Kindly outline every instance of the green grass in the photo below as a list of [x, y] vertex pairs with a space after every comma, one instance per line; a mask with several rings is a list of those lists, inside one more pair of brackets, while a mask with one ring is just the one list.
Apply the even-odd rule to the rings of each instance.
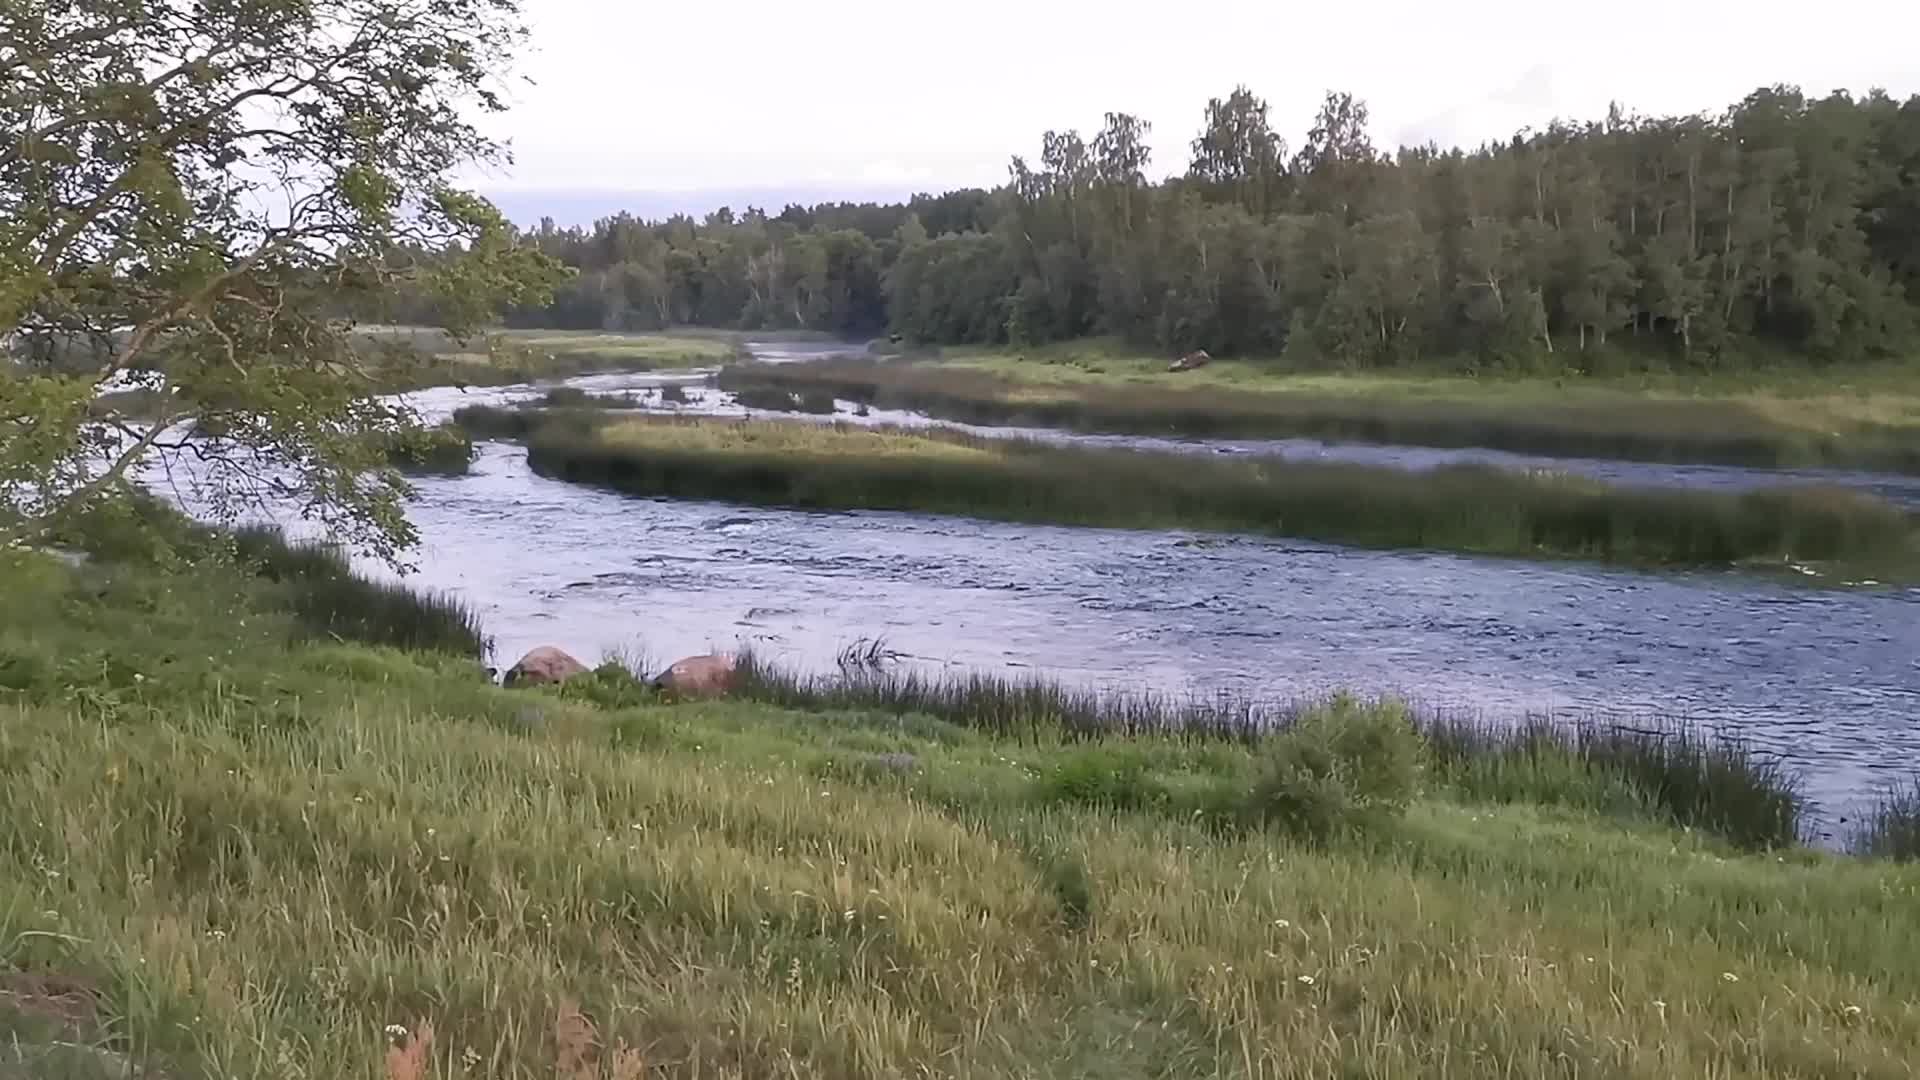
[[449, 422], [394, 441], [387, 450], [387, 460], [396, 468], [405, 473], [451, 476], [468, 474], [475, 455], [472, 439], [467, 430]]
[[1777, 467], [1831, 466], [1920, 473], [1920, 366], [1750, 377], [1485, 378], [1388, 375], [1289, 374], [1270, 365], [1225, 360], [1191, 373], [1167, 373], [1164, 360], [1126, 356], [1096, 344], [1009, 353], [959, 353], [939, 363], [853, 359], [805, 365], [733, 365], [721, 373], [721, 386], [733, 390], [809, 391], [971, 423], [1046, 426], [1081, 431], [1226, 437], [1297, 437], [1442, 447], [1482, 447], [1541, 455]]
[[1920, 860], [1920, 774], [1904, 783], [1892, 786], [1882, 794], [1853, 838], [1853, 849], [1859, 854], [1912, 861]]
[[907, 510], [1064, 525], [1193, 529], [1278, 535], [1369, 547], [1427, 549], [1510, 556], [1591, 559], [1644, 566], [1778, 568], [1793, 561], [1853, 579], [1913, 580], [1920, 569], [1920, 538], [1913, 515], [1877, 497], [1841, 489], [1795, 487], [1740, 493], [1624, 488], [1566, 476], [1459, 465], [1420, 473], [1388, 468], [1071, 447], [930, 430], [748, 421], [521, 414], [472, 409], [458, 418], [478, 430], [527, 438], [530, 466], [544, 475], [638, 494], [808, 508]]
[[[1600, 813], [1656, 817], [1679, 827], [1700, 829], [1753, 851], [1791, 847], [1805, 836], [1806, 804], [1795, 776], [1737, 739], [1710, 733], [1679, 717], [1640, 717], [1629, 723], [1597, 717], [1538, 717], [1519, 724], [1502, 724], [1443, 711], [1415, 710], [1408, 715], [1430, 751], [1434, 779], [1478, 802], [1565, 806]], [[1012, 678], [984, 673], [941, 676], [856, 665], [833, 677], [803, 676], [766, 665], [749, 653], [741, 658], [741, 695], [779, 707], [931, 718], [1007, 741], [1044, 745], [1115, 739], [1251, 746], [1329, 708], [1328, 701], [1264, 705], [1234, 697], [1181, 698], [1153, 693], [1101, 693], [1040, 678]], [[1341, 697], [1330, 702], [1334, 712], [1368, 711]], [[1374, 702], [1371, 712], [1392, 707]]]
[[[716, 702], [667, 709], [632, 697], [501, 691], [449, 655], [304, 639], [277, 583], [213, 567], [67, 566], [17, 551], [1, 556], [0, 708], [0, 966], [95, 984], [106, 1016], [84, 1037], [180, 1076], [381, 1076], [390, 1025], [435, 1031], [433, 1076], [554, 1077], [560, 1050], [556, 1020], [575, 1002], [610, 1048], [624, 1044], [657, 1075], [875, 1077], [1906, 1076], [1920, 1035], [1920, 866], [1796, 851], [1744, 857], [1704, 834], [1577, 808], [1475, 799], [1432, 768], [1407, 812], [1321, 843], [1191, 813], [1212, 792], [1254, 793], [1264, 749], [1228, 741], [1007, 739], [921, 714]], [[109, 659], [40, 671], [13, 663], [21, 655]]]

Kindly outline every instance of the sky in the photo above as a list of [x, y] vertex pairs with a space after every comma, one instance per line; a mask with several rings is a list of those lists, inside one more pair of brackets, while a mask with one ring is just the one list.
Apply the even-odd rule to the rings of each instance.
[[1243, 83], [1271, 104], [1273, 126], [1297, 148], [1326, 89], [1348, 90], [1369, 103], [1375, 144], [1387, 149], [1412, 142], [1470, 146], [1560, 117], [1599, 119], [1612, 99], [1648, 114], [1718, 111], [1762, 84], [1792, 83], [1812, 93], [1882, 87], [1903, 97], [1920, 90], [1920, 1], [1842, 0], [1788, 6], [1781, 0], [1610, 0], [1603, 4], [1378, 0], [1293, 4], [1264, 0], [1105, 1], [983, 0], [945, 4], [866, 0], [661, 2], [657, 0], [524, 0], [533, 38], [509, 89], [514, 108], [483, 126], [510, 145], [516, 162], [469, 178], [520, 222], [545, 212], [584, 222], [623, 205], [652, 215], [729, 203], [881, 198], [1003, 182], [1011, 154], [1037, 155], [1042, 131], [1075, 127], [1090, 138], [1106, 111], [1128, 111], [1150, 122], [1156, 175], [1182, 170], [1207, 101]]

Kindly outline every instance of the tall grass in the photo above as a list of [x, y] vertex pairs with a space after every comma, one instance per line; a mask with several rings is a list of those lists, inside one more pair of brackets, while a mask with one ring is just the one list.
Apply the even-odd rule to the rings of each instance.
[[1732, 494], [1617, 487], [1582, 479], [1462, 465], [1418, 473], [1387, 468], [1058, 446], [937, 431], [665, 418], [627, 419], [616, 424], [564, 414], [550, 418], [463, 415], [527, 437], [530, 465], [544, 475], [643, 495], [723, 500], [811, 509], [907, 510], [1051, 524], [1216, 530], [1287, 536], [1367, 547], [1431, 549], [1483, 554], [1580, 558], [1658, 566], [1723, 567], [1737, 564], [1826, 563], [1881, 579], [1909, 579], [1920, 570], [1920, 537], [1914, 516], [1874, 496], [1844, 490], [1797, 487]]
[[403, 472], [451, 476], [465, 475], [469, 470], [475, 455], [471, 434], [457, 425], [449, 423], [393, 440], [386, 451], [389, 462]]
[[1857, 854], [1907, 861], [1920, 860], [1920, 775], [1883, 792], [1852, 839], [1852, 848]]
[[[1804, 840], [1807, 805], [1798, 781], [1778, 760], [1761, 754], [1737, 738], [1715, 734], [1677, 718], [1653, 718], [1630, 724], [1593, 717], [1564, 719], [1538, 716], [1515, 724], [1469, 719], [1441, 710], [1415, 709], [1411, 720], [1430, 748], [1438, 780], [1470, 799], [1506, 803], [1559, 804], [1607, 812], [1651, 813], [1678, 826], [1702, 830], [1744, 849], [1788, 848]], [[1152, 693], [1104, 693], [1043, 678], [1011, 678], [989, 674], [938, 675], [874, 666], [851, 667], [836, 676], [799, 674], [771, 666], [749, 652], [739, 658], [739, 695], [785, 708], [924, 716], [1000, 738], [1047, 744], [1063, 740], [1136, 739], [1255, 744], [1329, 708], [1326, 701], [1263, 703], [1228, 695], [1197, 699]], [[1366, 707], [1376, 710], [1394, 707], [1381, 701]]]
[[1387, 397], [1205, 386], [1196, 388], [1094, 382], [1029, 386], [988, 372], [954, 366], [845, 359], [806, 365], [734, 365], [722, 371], [719, 385], [732, 391], [819, 392], [876, 406], [916, 411], [972, 424], [1042, 426], [1089, 432], [1227, 437], [1305, 438], [1451, 448], [1478, 447], [1551, 456], [1775, 467], [1831, 466], [1920, 474], [1920, 441], [1906, 428], [1862, 423], [1845, 432], [1821, 432], [1786, 426], [1739, 401], [1640, 398], [1626, 395], [1612, 401]]
[[483, 658], [491, 651], [491, 642], [474, 610], [451, 595], [420, 592], [398, 582], [374, 581], [354, 573], [346, 558], [334, 549], [317, 544], [289, 543], [276, 528], [250, 526], [236, 531], [232, 537], [237, 554], [261, 575], [289, 589], [291, 611], [310, 636]]
[[[104, 1046], [94, 1066], [130, 1061], [154, 1076], [323, 1077], [426, 1077], [1129, 1077], [1730, 1076], [1905, 1076], [1920, 1038], [1920, 867], [1801, 851], [1744, 857], [1703, 836], [1565, 807], [1461, 799], [1443, 783], [1363, 834], [1303, 843], [1280, 829], [1212, 827], [1195, 793], [1252, 787], [1266, 746], [1170, 739], [1017, 741], [929, 718], [867, 709], [789, 711], [751, 700], [654, 707], [616, 670], [590, 694], [496, 689], [458, 659], [352, 644], [289, 641], [283, 589], [211, 564], [184, 574], [0, 554], [0, 904], [0, 1076], [55, 1050], [31, 1024], [35, 985], [82, 985], [98, 1007], [59, 1039]], [[8, 664], [23, 654], [46, 666], [29, 681]], [[1400, 795], [1367, 782], [1354, 790], [1398, 806]]]

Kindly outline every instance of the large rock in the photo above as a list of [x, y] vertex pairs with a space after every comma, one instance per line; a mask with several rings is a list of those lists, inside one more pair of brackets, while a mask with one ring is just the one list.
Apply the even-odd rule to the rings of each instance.
[[563, 682], [588, 670], [582, 663], [560, 649], [548, 645], [532, 649], [507, 671], [504, 680], [506, 686], [531, 686]]
[[737, 670], [733, 659], [720, 655], [710, 654], [685, 658], [673, 664], [652, 682], [656, 689], [680, 696], [720, 696], [732, 689], [737, 675]]

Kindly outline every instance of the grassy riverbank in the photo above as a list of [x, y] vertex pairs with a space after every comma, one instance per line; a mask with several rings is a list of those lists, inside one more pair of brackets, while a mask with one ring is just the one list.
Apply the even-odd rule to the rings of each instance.
[[[1285, 741], [991, 735], [975, 713], [930, 714], [787, 682], [796, 709], [749, 702], [659, 707], [615, 668], [559, 692], [506, 692], [481, 681], [457, 638], [414, 652], [369, 645], [350, 627], [321, 636], [286, 603], [295, 565], [276, 582], [215, 565], [82, 565], [11, 552], [1, 560], [0, 656], [0, 1028], [36, 1056], [56, 1037], [154, 1063], [171, 1075], [410, 1075], [387, 1066], [390, 1040], [415, 1047], [428, 1027], [445, 1075], [544, 1076], [597, 1034], [602, 1075], [680, 1075], [1265, 1076], [1507, 1074], [1900, 1076], [1920, 1036], [1920, 867], [1794, 850], [1749, 856], [1642, 815], [1643, 799], [1604, 807], [1491, 796], [1436, 751], [1381, 758], [1417, 785], [1403, 814], [1386, 804], [1317, 840], [1272, 823], [1302, 758]], [[1335, 729], [1390, 734], [1392, 715], [1348, 705], [1323, 714]], [[1375, 782], [1346, 772], [1337, 790], [1370, 791]]]
[[1352, 374], [1288, 374], [1272, 365], [1222, 360], [1193, 372], [1168, 373], [1163, 358], [1144, 358], [1096, 342], [1022, 351], [957, 350], [940, 360], [840, 360], [804, 365], [733, 364], [720, 377], [727, 389], [824, 393], [881, 407], [909, 409], [969, 423], [1047, 426], [1081, 431], [1226, 437], [1296, 437], [1442, 447], [1485, 447], [1540, 455], [1776, 467], [1842, 467], [1920, 474], [1920, 367], [1733, 377], [1650, 375], [1521, 379]]
[[1684, 567], [1818, 565], [1820, 572], [1846, 579], [1911, 580], [1920, 574], [1920, 538], [1913, 515], [1870, 496], [1839, 490], [1798, 488], [1735, 494], [1614, 487], [1579, 478], [1461, 466], [1419, 473], [1383, 468], [1054, 446], [941, 432], [813, 424], [616, 416], [603, 410], [544, 413], [481, 409], [461, 412], [459, 421], [484, 433], [528, 438], [532, 468], [551, 476], [642, 495], [710, 499], [814, 509], [912, 510], [1035, 523], [1247, 532], [1367, 546]]
[[656, 334], [624, 334], [577, 331], [493, 331], [466, 342], [456, 342], [438, 330], [407, 327], [367, 327], [359, 331], [372, 359], [370, 373], [383, 390], [391, 392], [447, 385], [500, 385], [557, 379], [601, 371], [637, 371], [712, 366], [743, 357], [736, 335], [693, 331]]

